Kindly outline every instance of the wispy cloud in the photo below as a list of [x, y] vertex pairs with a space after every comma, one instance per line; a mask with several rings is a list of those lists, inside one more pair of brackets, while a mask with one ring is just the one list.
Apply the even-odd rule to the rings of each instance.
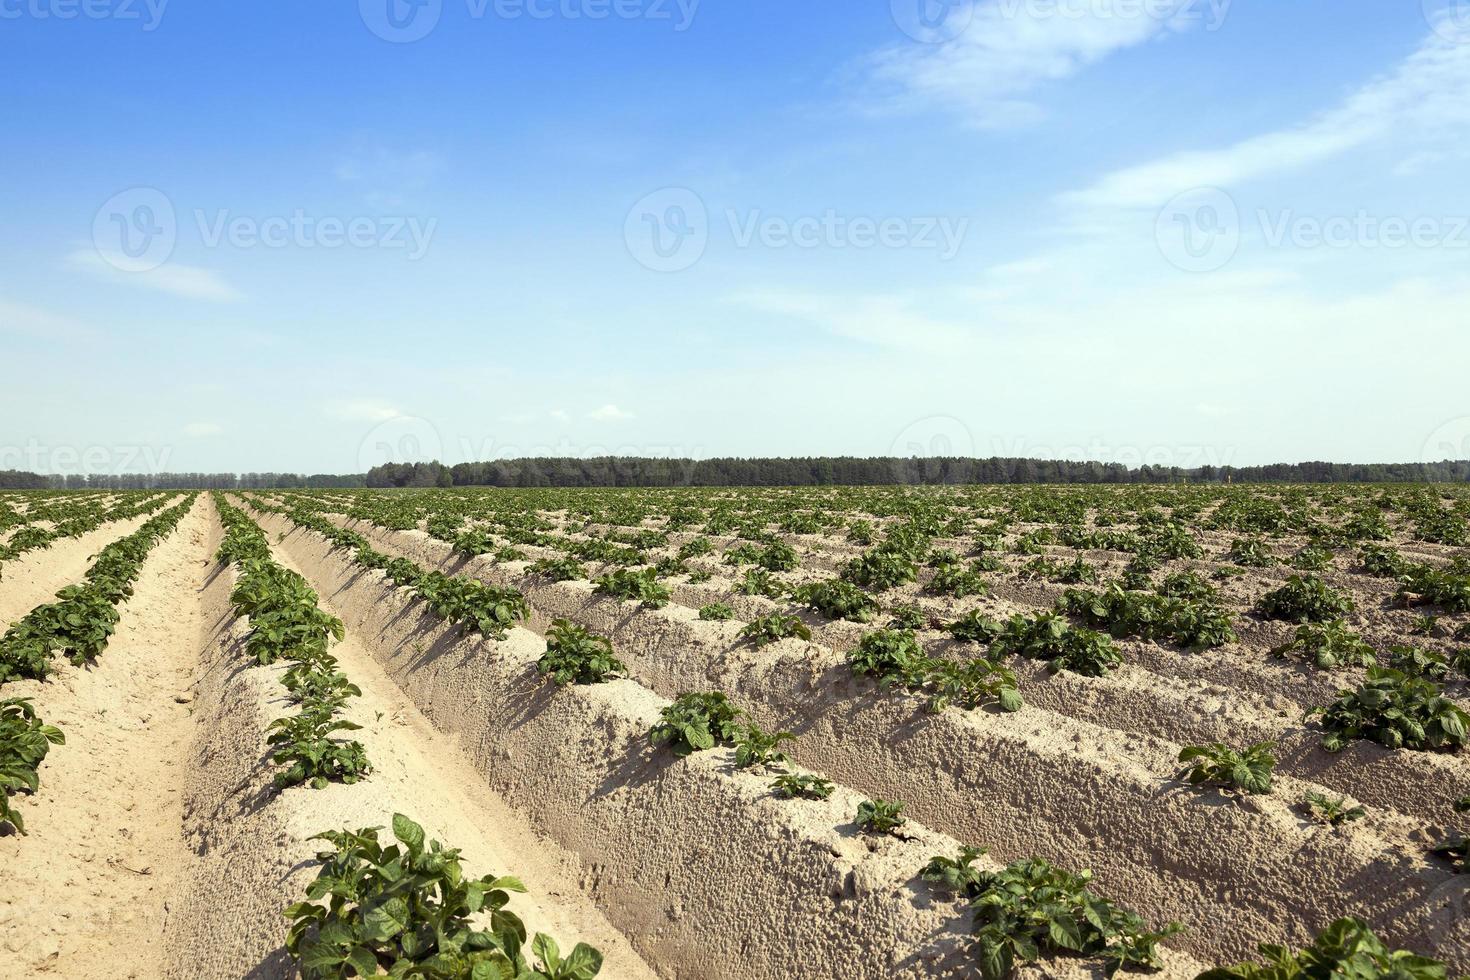
[[170, 262], [153, 269], [128, 272], [126, 258], [120, 257], [113, 261], [93, 249], [77, 249], [67, 256], [67, 264], [107, 282], [150, 289], [186, 298], [217, 302], [234, 302], [244, 298], [242, 293], [229, 283], [217, 271]]
[[193, 422], [185, 425], [183, 430], [186, 435], [193, 437], [207, 437], [223, 433], [223, 427], [217, 424], [206, 422]]
[[324, 408], [329, 417], [345, 421], [356, 421], [379, 422], [390, 420], [401, 416], [399, 409], [384, 401], [371, 398], [356, 398], [331, 401]]
[[634, 414], [624, 410], [613, 404], [606, 404], [587, 413], [587, 418], [595, 420], [626, 420], [635, 418]]
[[1089, 187], [1061, 195], [1061, 203], [1089, 207], [1157, 208], [1181, 192], [1203, 187], [1232, 187], [1250, 180], [1295, 170], [1391, 137], [1407, 145], [1421, 146], [1450, 140], [1463, 141], [1470, 118], [1470, 46], [1432, 32], [1417, 50], [1395, 70], [1369, 81], [1336, 107], [1297, 127], [1261, 134], [1220, 149], [1183, 152], [1107, 174]]
[[36, 307], [0, 299], [0, 331], [44, 339], [79, 340], [96, 338], [97, 331], [68, 318]]
[[1230, 0], [1203, 4], [1186, 0], [1167, 0], [1145, 5], [1132, 0], [1092, 0], [1088, 4], [1040, 3], [1023, 0], [988, 0], [970, 5], [950, 5], [947, 18], [970, 18], [959, 35], [943, 44], [907, 42], [892, 45], [869, 57], [865, 74], [874, 90], [867, 93], [870, 106], [882, 110], [942, 109], [960, 113], [969, 124], [982, 128], [1003, 128], [1032, 122], [1045, 113], [1034, 97], [1045, 84], [1067, 79], [1114, 53], [1189, 28], [1203, 21], [1209, 27], [1219, 26], [1210, 18], [1223, 16]]
[[790, 292], [782, 290], [753, 290], [729, 295], [726, 300], [756, 311], [806, 322], [836, 336], [890, 348], [936, 352], [951, 351], [970, 342], [972, 334], [964, 327], [916, 310], [912, 301], [904, 296], [874, 294], [857, 296]]

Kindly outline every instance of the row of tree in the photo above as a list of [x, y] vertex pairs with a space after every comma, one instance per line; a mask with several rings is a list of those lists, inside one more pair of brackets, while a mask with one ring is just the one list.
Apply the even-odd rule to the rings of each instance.
[[1259, 482], [1329, 483], [1350, 482], [1470, 482], [1470, 461], [1423, 464], [1344, 464], [1316, 462], [1245, 467], [1128, 467], [1121, 464], [997, 457], [986, 459], [954, 457], [913, 458], [875, 457], [666, 459], [638, 457], [603, 457], [595, 458], [529, 458], [446, 466], [438, 462], [378, 466], [367, 473], [366, 484], [371, 487], [493, 486], [511, 487], [670, 486], [743, 486], [1005, 484], [1127, 484]]
[[0, 471], [0, 489], [222, 489], [497, 486], [504, 487], [614, 487], [1007, 484], [1136, 484], [1256, 482], [1326, 483], [1377, 482], [1470, 482], [1470, 461], [1423, 464], [1344, 464], [1316, 462], [1245, 467], [1127, 467], [1121, 464], [1014, 458], [936, 458], [850, 457], [675, 459], [637, 457], [603, 457], [595, 458], [528, 458], [447, 466], [438, 462], [382, 465], [363, 475], [307, 475], [284, 473], [183, 473], [65, 476], [47, 476], [17, 471]]
[[186, 489], [227, 490], [313, 488], [345, 488], [366, 486], [363, 475], [307, 475], [283, 473], [181, 473], [47, 476], [16, 471], [0, 471], [0, 489], [131, 490], [182, 490]]

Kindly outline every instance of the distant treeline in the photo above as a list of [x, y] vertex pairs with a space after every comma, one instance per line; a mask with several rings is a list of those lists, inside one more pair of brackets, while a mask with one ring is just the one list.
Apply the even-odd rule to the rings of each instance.
[[1138, 484], [1255, 482], [1334, 483], [1470, 482], [1470, 461], [1423, 464], [1346, 464], [1315, 462], [1247, 467], [1163, 467], [1016, 458], [898, 458], [890, 457], [665, 459], [636, 457], [530, 458], [446, 466], [438, 462], [379, 465], [364, 475], [307, 475], [283, 473], [170, 473], [147, 475], [46, 476], [17, 471], [0, 471], [0, 489], [252, 489], [489, 486], [514, 487], [613, 487], [1008, 484]]
[[305, 475], [281, 473], [180, 473], [67, 476], [47, 476], [16, 471], [0, 471], [0, 489], [151, 490], [215, 489], [224, 490], [247, 489], [334, 488], [364, 487], [365, 481], [362, 475]]
[[1003, 484], [1137, 484], [1255, 482], [1336, 483], [1365, 482], [1470, 482], [1470, 461], [1423, 464], [1341, 464], [1321, 462], [1243, 467], [1204, 466], [1193, 469], [1017, 458], [898, 458], [892, 457], [663, 459], [634, 457], [530, 458], [445, 466], [437, 462], [417, 464], [389, 464], [371, 469], [366, 478], [367, 487], [499, 486], [506, 487], [679, 486], [741, 486]]

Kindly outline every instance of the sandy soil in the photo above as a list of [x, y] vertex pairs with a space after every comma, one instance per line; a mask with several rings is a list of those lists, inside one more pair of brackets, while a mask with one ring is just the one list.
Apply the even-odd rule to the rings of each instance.
[[[818, 646], [788, 640], [757, 654], [734, 639], [739, 623], [700, 623], [686, 607], [646, 610], [594, 596], [586, 582], [550, 584], [516, 574], [523, 564], [464, 558], [421, 532], [388, 532], [364, 523], [339, 521], [368, 536], [381, 551], [525, 590], [541, 622], [563, 615], [611, 638], [637, 678], [667, 696], [696, 687], [725, 690], [766, 726], [798, 731], [797, 757], [875, 796], [906, 799], [913, 814], [965, 841], [988, 843], [1007, 859], [1032, 856], [1092, 867], [1117, 896], [1155, 919], [1179, 918], [1192, 928], [1178, 943], [1204, 957], [1246, 956], [1260, 940], [1301, 941], [1336, 914], [1362, 914], [1396, 941], [1452, 959], [1467, 948], [1466, 923], [1445, 918], [1464, 900], [1445, 868], [1425, 859], [1421, 826], [1396, 816], [1391, 808], [1347, 829], [1324, 835], [1294, 809], [1309, 787], [1284, 780], [1276, 795], [1233, 807], [1214, 794], [1202, 800], [1176, 781], [1178, 745], [1152, 734], [1140, 737], [1109, 727], [1110, 716], [1121, 712], [1142, 718], [1170, 713], [1167, 696], [1144, 670], [1099, 681], [1032, 671], [1029, 685], [1053, 711], [1027, 709], [1017, 716], [952, 713], [925, 718], [911, 699], [880, 696], [853, 682], [841, 658]], [[1433, 801], [1470, 780], [1470, 765], [1463, 759], [1415, 756], [1411, 766], [1371, 745], [1326, 758], [1304, 734], [1293, 758], [1312, 760], [1306, 773], [1374, 792], [1374, 800], [1408, 800], [1420, 788], [1433, 786]], [[1234, 703], [1231, 716], [1259, 728], [1284, 727], [1277, 713]], [[1216, 843], [1230, 840], [1233, 859], [1222, 859]], [[1295, 869], [1291, 880], [1275, 873], [1288, 864]], [[1303, 877], [1320, 883], [1314, 890], [1300, 887]], [[1233, 896], [1250, 892], [1250, 904], [1237, 903]]]
[[[198, 506], [144, 562], [134, 599], [125, 604], [117, 632], [93, 669], [62, 664], [50, 683], [20, 682], [5, 687], [5, 696], [33, 696], [45, 720], [62, 728], [68, 742], [53, 748], [42, 770], [42, 792], [24, 801], [30, 836], [0, 836], [0, 863], [5, 867], [5, 887], [0, 892], [0, 939], [17, 975], [94, 979], [104, 968], [108, 976], [150, 978], [161, 975], [163, 928], [189, 856], [181, 837], [181, 798], [184, 782], [179, 747], [190, 742], [196, 721], [186, 690], [194, 666], [205, 518]], [[68, 573], [99, 541], [127, 530], [112, 526], [80, 541], [60, 542], [50, 553]]]
[[80, 581], [85, 575], [98, 551], [111, 542], [126, 536], [141, 527], [152, 515], [147, 515], [105, 525], [78, 538], [54, 541], [49, 547], [30, 552], [4, 564], [0, 572], [0, 628], [7, 627], [37, 606], [49, 602], [61, 588]]

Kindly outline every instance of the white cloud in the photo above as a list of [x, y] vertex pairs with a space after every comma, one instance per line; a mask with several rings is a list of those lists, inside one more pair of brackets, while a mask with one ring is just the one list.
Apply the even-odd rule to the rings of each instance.
[[565, 409], [552, 409], [549, 414], [552, 419], [559, 422], [568, 422], [570, 419], [570, 415]]
[[357, 398], [333, 401], [327, 404], [326, 413], [331, 417], [345, 421], [381, 422], [400, 417], [402, 413], [395, 407], [381, 400], [368, 398]]
[[109, 258], [92, 249], [78, 249], [68, 255], [67, 260], [69, 264], [105, 281], [147, 288], [187, 298], [218, 302], [234, 302], [243, 298], [243, 294], [230, 284], [218, 273], [212, 270], [169, 262], [153, 269], [138, 271], [125, 271], [129, 261], [124, 257]]
[[1391, 137], [1400, 143], [1461, 141], [1470, 122], [1470, 46], [1433, 33], [1398, 68], [1363, 85], [1339, 105], [1298, 126], [1252, 137], [1221, 149], [1178, 153], [1108, 174], [1089, 187], [1062, 195], [1061, 203], [1095, 207], [1158, 208], [1181, 192], [1207, 187], [1229, 188], [1247, 181], [1300, 168]]
[[587, 418], [597, 420], [627, 420], [636, 417], [631, 413], [626, 411], [613, 404], [606, 404], [588, 413]]
[[42, 339], [94, 339], [97, 332], [66, 317], [38, 308], [0, 299], [0, 331], [31, 336]]
[[915, 310], [909, 298], [891, 295], [860, 296], [799, 293], [780, 290], [753, 290], [730, 295], [727, 300], [760, 312], [805, 321], [837, 336], [885, 347], [935, 352], [950, 351], [971, 341], [971, 334], [966, 328]]
[[224, 430], [220, 425], [212, 423], [202, 422], [194, 422], [185, 425], [183, 430], [186, 435], [194, 437], [203, 437], [221, 434]]
[[[1201, 24], [1216, 28], [1230, 1], [1203, 4], [1186, 0], [1162, 0], [1146, 5], [1133, 0], [1091, 0], [1087, 3], [1050, 3], [1021, 0], [990, 0], [973, 4], [971, 23], [958, 36], [944, 44], [904, 42], [886, 48], [872, 56], [867, 66], [869, 78], [879, 86], [879, 108], [906, 109], [937, 107], [962, 113], [970, 124], [983, 128], [998, 128], [1030, 123], [1044, 113], [1031, 96], [1046, 83], [1066, 79], [1118, 51]], [[965, 9], [951, 6], [948, 17], [963, 17]]]

